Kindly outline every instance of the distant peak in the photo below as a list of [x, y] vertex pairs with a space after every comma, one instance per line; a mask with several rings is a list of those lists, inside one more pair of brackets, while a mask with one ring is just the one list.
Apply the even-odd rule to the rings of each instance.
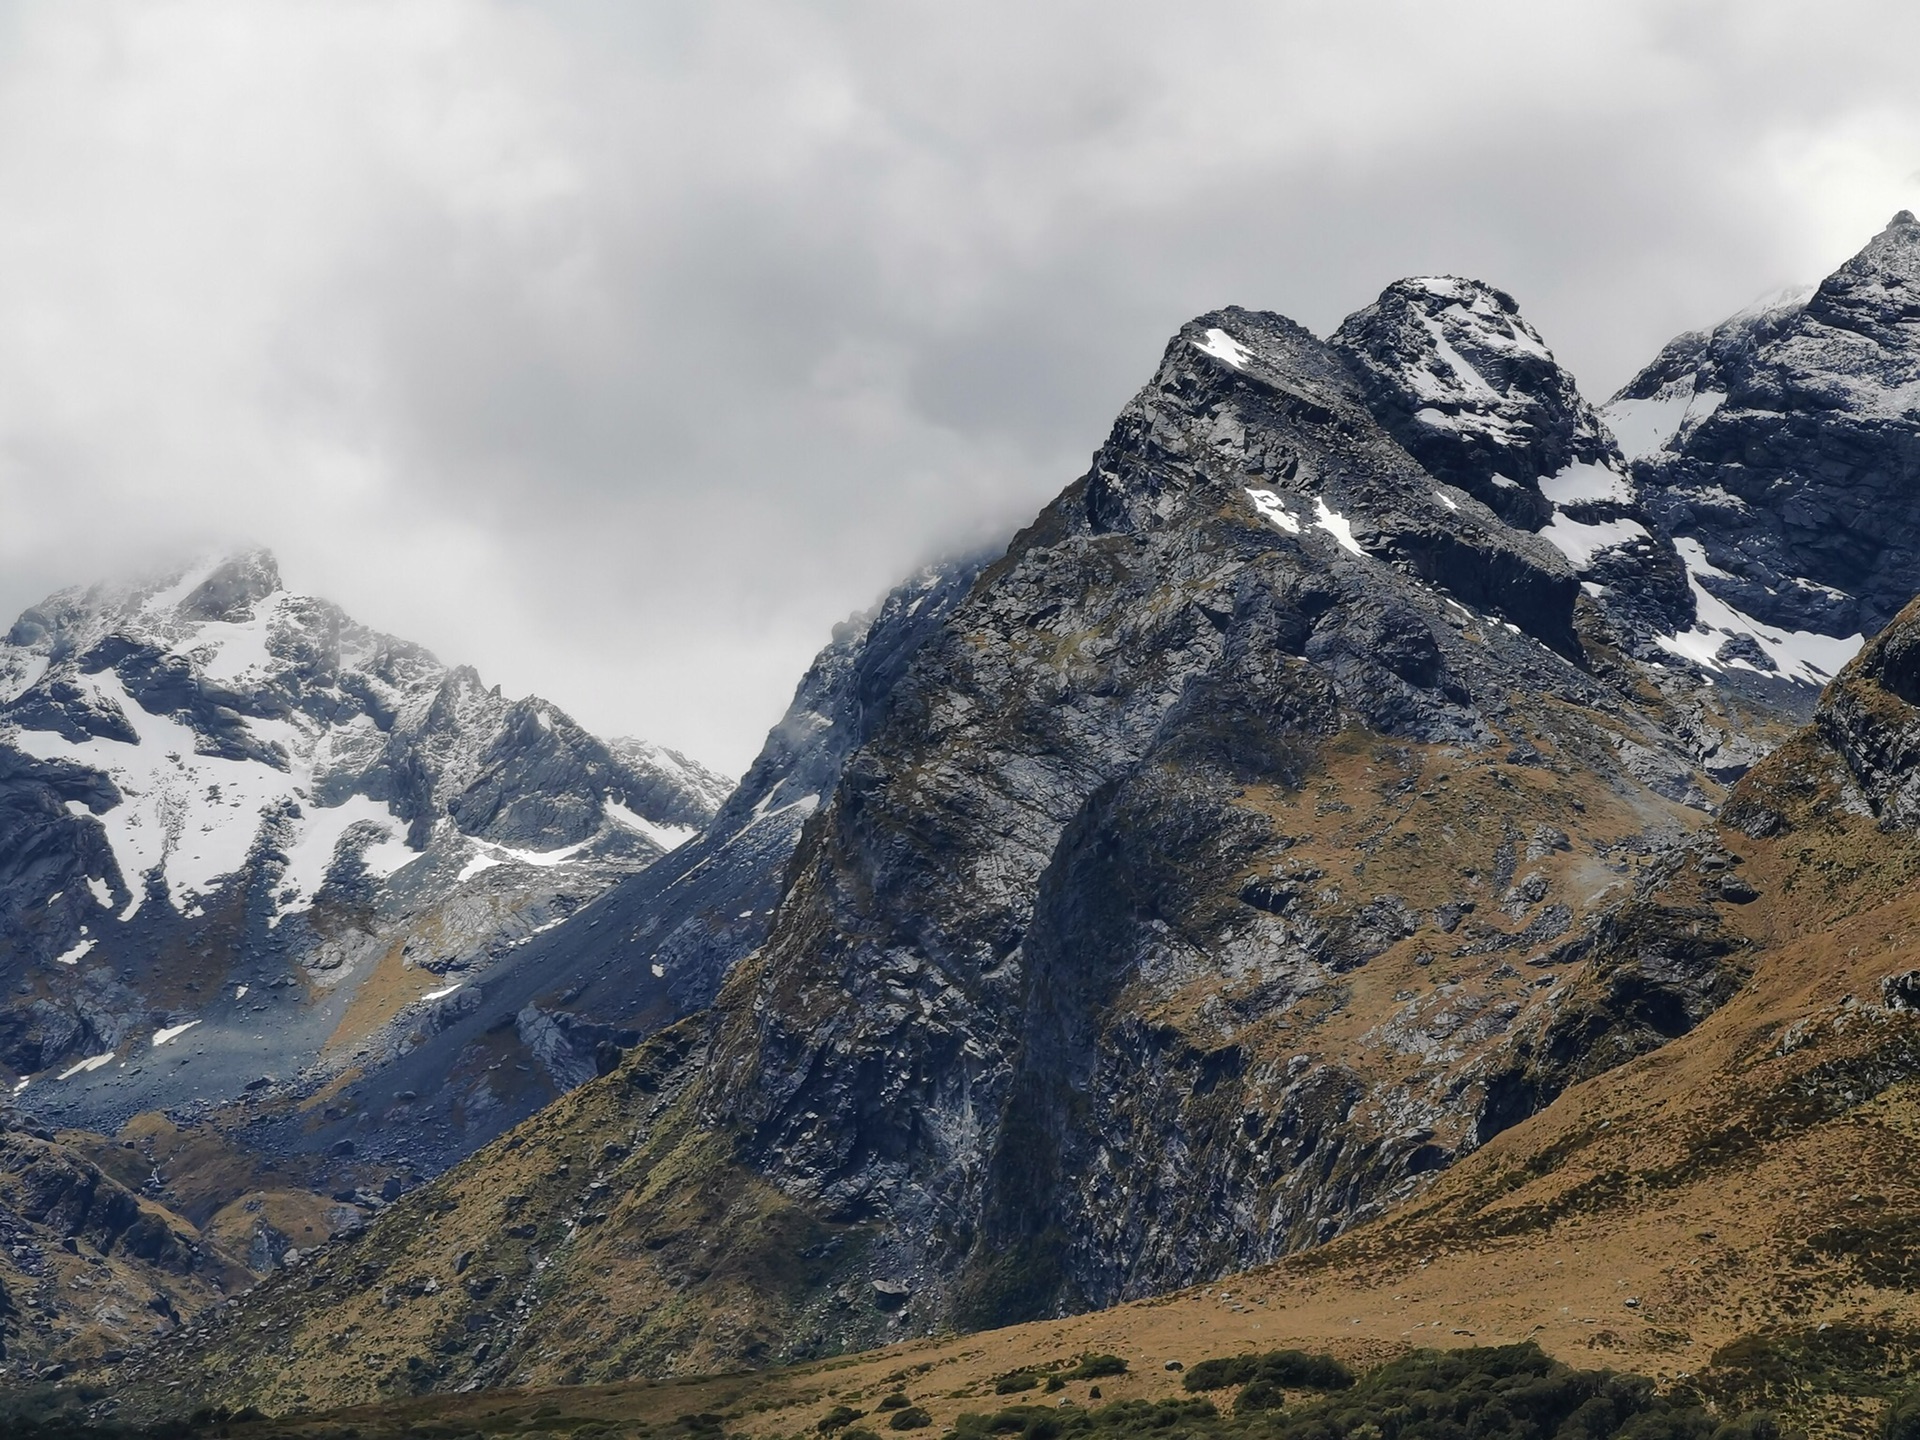
[[236, 621], [248, 617], [258, 601], [279, 591], [282, 584], [275, 557], [267, 549], [255, 549], [235, 554], [216, 563], [210, 572], [179, 602], [178, 613], [184, 618], [214, 621]]
[[1902, 209], [1894, 215], [1887, 228], [1890, 230], [1899, 227], [1911, 227], [1920, 226], [1920, 220], [1916, 220], [1914, 212], [1907, 209]]

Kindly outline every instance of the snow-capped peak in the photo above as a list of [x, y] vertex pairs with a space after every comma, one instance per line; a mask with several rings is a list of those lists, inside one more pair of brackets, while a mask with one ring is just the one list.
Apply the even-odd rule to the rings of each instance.
[[[507, 701], [467, 667], [447, 668], [424, 649], [360, 626], [327, 601], [286, 591], [271, 553], [255, 550], [205, 559], [145, 582], [66, 589], [24, 613], [0, 646], [0, 741], [41, 762], [103, 776], [108, 788], [86, 804], [68, 805], [101, 825], [117, 874], [96, 877], [132, 915], [153, 882], [183, 916], [252, 865], [269, 867], [272, 921], [308, 908], [336, 873], [381, 881], [420, 857], [442, 816], [479, 839], [540, 853], [581, 846], [598, 835], [627, 850], [704, 824], [718, 807], [726, 781], [657, 748], [639, 766], [624, 759], [545, 701]], [[610, 804], [646, 825], [616, 823]]]

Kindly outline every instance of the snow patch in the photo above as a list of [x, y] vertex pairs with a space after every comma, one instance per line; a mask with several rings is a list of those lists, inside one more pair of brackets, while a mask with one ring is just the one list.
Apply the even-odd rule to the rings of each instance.
[[698, 833], [693, 827], [665, 825], [647, 819], [619, 802], [609, 799], [603, 802], [607, 815], [621, 826], [644, 836], [665, 851], [670, 851], [694, 837]]
[[96, 942], [92, 939], [83, 939], [74, 946], [56, 958], [56, 963], [67, 965], [75, 965], [93, 949]]
[[1297, 535], [1302, 531], [1299, 520], [1287, 510], [1279, 496], [1271, 490], [1247, 488], [1246, 492], [1259, 514], [1287, 533]]
[[1700, 392], [1689, 406], [1682, 423], [1682, 428], [1702, 423], [1719, 409], [1729, 397], [1725, 392], [1707, 390]]
[[[1834, 637], [1806, 631], [1782, 631], [1765, 626], [1716, 597], [1701, 584], [1701, 578], [1726, 575], [1707, 560], [1702, 543], [1689, 537], [1674, 540], [1686, 568], [1698, 614], [1694, 630], [1655, 638], [1657, 644], [1670, 653], [1712, 670], [1738, 668], [1782, 679], [1824, 685], [1860, 650], [1865, 636]], [[1729, 638], [1749, 635], [1778, 668], [1771, 673], [1739, 658], [1721, 660], [1718, 652]]]
[[1355, 540], [1349, 521], [1342, 515], [1330, 509], [1323, 498], [1315, 497], [1316, 514], [1315, 527], [1325, 530], [1344, 548], [1356, 555], [1364, 557], [1365, 552]]
[[1693, 397], [1693, 388], [1690, 380], [1682, 387], [1671, 387], [1650, 398], [1617, 400], [1605, 408], [1603, 416], [1625, 458], [1633, 462], [1665, 449], [1679, 428]]
[[1436, 490], [1433, 495], [1450, 511], [1459, 511], [1458, 502], [1444, 492]]
[[400, 838], [398, 822], [384, 803], [356, 795], [333, 807], [304, 806], [296, 838], [284, 848], [288, 858], [275, 894], [282, 899], [278, 910], [268, 923], [274, 928], [288, 914], [310, 908], [338, 854], [342, 840], [355, 825], [368, 821], [379, 828], [380, 838], [359, 850], [361, 861], [368, 875], [383, 880], [419, 856]]
[[152, 1045], [157, 1048], [170, 1042], [202, 1022], [197, 1019], [182, 1024], [157, 1030], [152, 1037]]
[[488, 870], [504, 863], [501, 859], [485, 851], [479, 851], [467, 860], [456, 876], [456, 884], [462, 883]]
[[[543, 868], [550, 868], [567, 862], [592, 843], [590, 839], [550, 851], [523, 850], [469, 837], [480, 853], [463, 867], [460, 878], [467, 878], [469, 874], [476, 874], [494, 865], [511, 863]], [[476, 865], [475, 860], [485, 856], [488, 863]]]
[[1555, 474], [1540, 480], [1539, 489], [1548, 500], [1558, 505], [1609, 501], [1623, 503], [1630, 502], [1633, 496], [1626, 478], [1611, 467], [1584, 462], [1574, 462]]
[[115, 1055], [113, 1050], [105, 1053], [80, 1060], [56, 1076], [56, 1080], [66, 1080], [77, 1074], [92, 1071], [103, 1067], [113, 1061]]
[[797, 808], [802, 809], [803, 817], [809, 816], [819, 808], [820, 796], [816, 793], [810, 793], [784, 805], [773, 807], [772, 802], [775, 792], [769, 792], [755, 806], [749, 825], [768, 818], [779, 816]]
[[189, 638], [176, 648], [197, 658], [203, 672], [210, 678], [224, 682], [231, 682], [268, 669], [273, 661], [268, 645], [271, 626], [278, 618], [286, 596], [274, 596], [258, 606], [256, 614], [241, 622], [207, 621], [197, 626]]
[[457, 982], [426, 993], [419, 998], [423, 1001], [434, 1001], [449, 996], [461, 988], [461, 984]]
[[89, 890], [101, 909], [112, 909], [113, 901], [110, 887], [101, 878], [89, 876], [86, 882]]
[[1683, 429], [1701, 423], [1714, 413], [1728, 398], [1724, 391], [1696, 391], [1694, 378], [1688, 377], [1664, 387], [1656, 396], [1640, 399], [1615, 400], [1603, 410], [1603, 416], [1627, 461], [1635, 461], [1667, 449]]
[[1651, 538], [1649, 532], [1637, 522], [1626, 519], [1614, 519], [1592, 524], [1575, 521], [1561, 513], [1556, 513], [1552, 521], [1538, 533], [1562, 552], [1576, 571], [1588, 570], [1598, 552]]
[[173, 583], [156, 591], [142, 602], [141, 610], [149, 614], [164, 615], [171, 613], [195, 590], [218, 570], [227, 557], [217, 554], [203, 557], [185, 570]]
[[0, 654], [0, 705], [8, 704], [34, 686], [44, 677], [51, 663], [48, 656], [15, 651], [12, 655]]
[[1210, 327], [1203, 342], [1191, 342], [1195, 349], [1226, 362], [1236, 368], [1244, 368], [1252, 352], [1222, 329]]

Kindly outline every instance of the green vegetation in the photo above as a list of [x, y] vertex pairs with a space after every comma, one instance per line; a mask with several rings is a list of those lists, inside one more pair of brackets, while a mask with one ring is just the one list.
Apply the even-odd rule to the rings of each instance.
[[1207, 1391], [1258, 1382], [1268, 1388], [1287, 1388], [1332, 1391], [1347, 1389], [1355, 1383], [1351, 1370], [1329, 1355], [1313, 1355], [1297, 1350], [1278, 1350], [1272, 1352], [1201, 1361], [1183, 1375], [1182, 1385], [1189, 1392]]
[[1003, 1395], [1020, 1393], [1042, 1386], [1049, 1394], [1061, 1390], [1068, 1381], [1089, 1380], [1126, 1374], [1129, 1366], [1123, 1358], [1110, 1353], [1089, 1353], [1081, 1355], [1069, 1368], [1045, 1367], [1026, 1367], [1001, 1376], [995, 1382], [995, 1393]]
[[1814, 1326], [1784, 1326], [1740, 1338], [1720, 1348], [1694, 1383], [1700, 1392], [1724, 1411], [1797, 1408], [1820, 1396], [1843, 1395], [1866, 1399], [1891, 1397], [1920, 1379], [1920, 1332], [1897, 1326], [1840, 1322]]
[[[1566, 1366], [1531, 1344], [1412, 1353], [1357, 1377], [1329, 1357], [1284, 1351], [1202, 1360], [1183, 1374], [1190, 1393], [1175, 1399], [1094, 1404], [1016, 1402], [994, 1412], [961, 1414], [941, 1440], [1794, 1440], [1778, 1413], [1817, 1411], [1820, 1396], [1880, 1397], [1887, 1402], [1876, 1427], [1880, 1440], [1920, 1440], [1920, 1374], [1912, 1365], [1910, 1331], [1833, 1326], [1749, 1338], [1726, 1348], [1690, 1383], [1663, 1393], [1649, 1377]], [[453, 1417], [428, 1396], [353, 1415], [350, 1429], [325, 1416], [276, 1419], [215, 1408], [147, 1427], [90, 1415], [112, 1397], [100, 1391], [44, 1387], [0, 1395], [0, 1440], [656, 1440], [738, 1440], [741, 1412], [685, 1414], [670, 1422], [582, 1412], [565, 1393], [549, 1393], [532, 1406]], [[838, 1403], [800, 1432], [843, 1440], [882, 1440], [936, 1425], [930, 1413], [900, 1389], [875, 1404], [886, 1426], [860, 1427], [861, 1411]], [[1123, 1373], [1117, 1357], [1089, 1355], [1015, 1372], [1032, 1390], [1042, 1383]]]
[[1880, 1440], [1920, 1440], [1920, 1388], [1909, 1390], [1898, 1396], [1889, 1404], [1884, 1414], [1879, 1432]]
[[[1410, 1354], [1358, 1379], [1326, 1358], [1287, 1352], [1201, 1363], [1188, 1372], [1193, 1390], [1244, 1387], [1230, 1417], [1209, 1400], [1125, 1401], [1093, 1409], [1016, 1406], [990, 1415], [964, 1414], [954, 1426], [953, 1440], [982, 1440], [1018, 1436], [1020, 1440], [1788, 1440], [1774, 1417], [1760, 1412], [1729, 1419], [1711, 1414], [1692, 1392], [1663, 1396], [1646, 1377], [1576, 1369], [1554, 1361], [1533, 1344]], [[1286, 1410], [1283, 1390], [1306, 1388], [1282, 1376], [1307, 1376], [1333, 1392]]]

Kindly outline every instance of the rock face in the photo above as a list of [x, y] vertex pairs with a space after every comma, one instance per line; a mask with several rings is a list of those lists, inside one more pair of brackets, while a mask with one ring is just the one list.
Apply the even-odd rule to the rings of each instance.
[[610, 1015], [644, 1033], [710, 1005], [733, 965], [764, 943], [786, 889], [788, 869], [806, 824], [835, 792], [847, 757], [863, 744], [889, 712], [893, 687], [912, 656], [966, 594], [984, 561], [964, 559], [929, 567], [898, 586], [873, 609], [839, 626], [803, 677], [787, 712], [770, 731], [761, 753], [700, 834], [612, 888], [570, 923], [528, 939], [522, 968], [540, 976], [546, 993], [565, 996], [565, 1010], [576, 1026]]
[[1778, 295], [1707, 333], [1681, 336], [1610, 402], [1605, 414], [1630, 451], [1644, 504], [1681, 551], [1699, 612], [1697, 625], [1667, 642], [1674, 653], [1716, 669], [1740, 666], [1822, 682], [1920, 590], [1920, 223], [1904, 210], [1856, 256], [1811, 291]]
[[1330, 340], [1361, 376], [1369, 406], [1382, 425], [1434, 476], [1467, 491], [1513, 526], [1537, 531], [1551, 519], [1553, 502], [1541, 484], [1575, 466], [1617, 470], [1619, 457], [1611, 436], [1509, 294], [1478, 281], [1448, 276], [1405, 279], [1389, 286], [1373, 304], [1346, 318]]
[[[582, 1076], [579, 1057], [556, 1044], [495, 1046], [485, 1063], [532, 1059], [520, 1087], [459, 1077], [469, 1058], [432, 1040], [515, 972], [521, 939], [561, 920], [707, 823], [727, 785], [687, 760], [638, 742], [602, 743], [544, 700], [512, 700], [416, 646], [365, 629], [326, 602], [285, 591], [270, 555], [255, 552], [143, 584], [61, 592], [21, 616], [0, 653], [0, 1050], [14, 1102], [64, 1122], [111, 1130], [143, 1109], [202, 1115], [231, 1102], [284, 1120], [269, 1149], [326, 1150], [350, 1126], [367, 1152], [373, 1086], [366, 1081], [311, 1130], [282, 1114], [351, 1067], [367, 1077], [411, 1053], [414, 1092], [448, 1089], [392, 1148], [427, 1170], [449, 1162]], [[590, 1076], [597, 1036], [575, 1036]]]
[[1769, 757], [1728, 804], [1725, 820], [1758, 838], [1797, 829], [1822, 828], [1849, 817], [1874, 819], [1887, 832], [1920, 831], [1920, 600], [1915, 600], [1867, 646], [1823, 694], [1810, 729]]

